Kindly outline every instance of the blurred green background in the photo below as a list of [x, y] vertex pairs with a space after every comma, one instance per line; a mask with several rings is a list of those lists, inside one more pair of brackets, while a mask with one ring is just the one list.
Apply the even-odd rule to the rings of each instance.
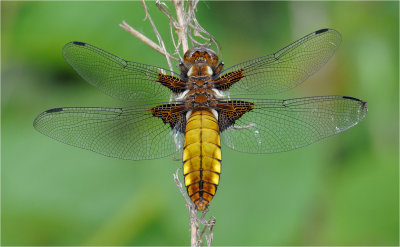
[[[399, 2], [201, 2], [198, 7], [198, 18], [203, 27], [215, 36], [222, 46], [224, 62], [227, 66], [273, 52], [313, 31], [327, 27], [336, 29], [343, 35], [343, 42], [333, 59], [316, 74], [300, 86], [288, 93], [276, 97], [325, 95], [338, 94], [360, 98], [368, 102], [369, 112], [365, 120], [349, 131], [295, 151], [269, 155], [252, 155], [235, 152], [223, 146], [223, 171], [218, 192], [211, 204], [210, 214], [217, 218], [213, 245], [399, 245], [399, 180], [398, 157], [399, 27]], [[184, 202], [173, 181], [172, 175], [181, 164], [168, 158], [148, 161], [124, 161], [106, 157], [60, 143], [36, 132], [32, 126], [33, 119], [44, 110], [62, 106], [120, 106], [129, 104], [112, 99], [82, 80], [63, 59], [61, 53], [62, 45], [74, 40], [87, 42], [129, 60], [167, 67], [164, 58], [118, 26], [122, 19], [156, 41], [149, 22], [143, 22], [144, 12], [139, 2], [3, 2], [1, 4], [1, 97], [2, 101], [1, 164], [1, 245], [188, 245], [190, 241], [187, 211]], [[148, 2], [149, 8], [165, 41], [169, 40], [169, 28], [165, 18], [157, 10], [153, 2]]]

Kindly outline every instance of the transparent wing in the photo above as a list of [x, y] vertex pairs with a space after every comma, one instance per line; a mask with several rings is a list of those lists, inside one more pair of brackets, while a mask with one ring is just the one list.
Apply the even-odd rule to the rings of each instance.
[[367, 103], [355, 98], [344, 96], [318, 96], [316, 97], [311, 97], [282, 100], [274, 99], [244, 99], [247, 101], [254, 102], [254, 109], [246, 113], [236, 121], [234, 127], [229, 128], [221, 134], [223, 143], [233, 149], [239, 151], [251, 153], [270, 153], [287, 151], [305, 146], [313, 143], [319, 140], [339, 133], [355, 125], [363, 119], [367, 113]]
[[[232, 85], [228, 91], [231, 96], [252, 97], [259, 97], [256, 95], [267, 95], [282, 92], [290, 89], [301, 83], [321, 68], [327, 62], [337, 49], [341, 42], [341, 35], [336, 31], [332, 29], [321, 29], [308, 35], [280, 50], [272, 54], [264, 56], [235, 65], [221, 72], [221, 75], [229, 74], [245, 76]], [[233, 81], [238, 78], [232, 78]]]
[[173, 154], [176, 150], [176, 146], [174, 140], [174, 134], [169, 124], [164, 124], [161, 118], [153, 117], [149, 107], [140, 107], [112, 108], [69, 107], [52, 109], [44, 112], [37, 117], [34, 122], [34, 127], [40, 132], [48, 136], [64, 143], [93, 151], [108, 156], [124, 159], [137, 160], [161, 158]]
[[[101, 90], [108, 95], [122, 100], [129, 101], [138, 102], [142, 104], [159, 101], [168, 101], [171, 95], [171, 91], [166, 87], [157, 82], [162, 69], [157, 67], [149, 65], [127, 61], [89, 44], [81, 42], [70, 42], [63, 47], [63, 55], [67, 62], [88, 82]], [[175, 73], [164, 69], [163, 70], [172, 75]]]

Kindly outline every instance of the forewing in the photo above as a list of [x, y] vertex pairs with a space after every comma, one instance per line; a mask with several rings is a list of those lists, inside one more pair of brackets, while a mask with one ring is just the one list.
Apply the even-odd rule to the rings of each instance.
[[239, 151], [251, 153], [271, 153], [287, 151], [305, 146], [313, 143], [319, 140], [339, 133], [350, 128], [360, 122], [367, 115], [367, 103], [355, 98], [344, 96], [319, 96], [315, 97], [309, 97], [283, 100], [273, 99], [242, 99], [254, 103], [254, 107], [251, 111], [246, 113], [236, 121], [234, 126], [223, 131], [221, 135], [223, 143], [233, 149]]
[[[167, 87], [158, 82], [163, 72], [174, 76], [174, 72], [153, 66], [144, 64], [127, 61], [121, 58], [89, 44], [81, 42], [70, 42], [63, 47], [63, 55], [67, 62], [88, 82], [101, 90], [108, 95], [122, 100], [136, 102], [142, 104], [160, 101], [168, 101], [171, 95], [171, 90]], [[179, 80], [178, 76], [174, 79]]]
[[256, 97], [260, 95], [264, 96], [281, 92], [291, 89], [301, 83], [321, 68], [329, 59], [334, 53], [340, 44], [341, 40], [340, 34], [336, 31], [332, 29], [321, 29], [310, 34], [274, 53], [241, 63], [225, 70], [221, 74], [224, 79], [220, 81], [222, 90], [229, 88], [229, 94], [232, 96], [241, 96]]
[[137, 160], [152, 159], [164, 157], [173, 154], [176, 150], [176, 146], [174, 140], [174, 135], [169, 124], [164, 124], [162, 119], [152, 116], [151, 108], [146, 106], [139, 107], [113, 108], [68, 107], [52, 109], [44, 112], [37, 117], [34, 122], [34, 127], [40, 132], [48, 136], [64, 143], [93, 151], [104, 155], [122, 159]]

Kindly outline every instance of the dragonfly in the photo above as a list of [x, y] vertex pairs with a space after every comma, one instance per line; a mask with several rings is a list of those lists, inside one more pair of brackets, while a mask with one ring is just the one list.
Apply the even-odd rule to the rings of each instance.
[[183, 59], [178, 65], [179, 73], [155, 66], [128, 61], [89, 44], [75, 41], [66, 44], [63, 50], [63, 57], [85, 80], [105, 93], [120, 100], [131, 102], [131, 106], [115, 108], [105, 107], [61, 107], [44, 111], [34, 121], [34, 127], [40, 132], [61, 142], [112, 157], [129, 160], [142, 160], [162, 158], [179, 152], [182, 158], [184, 180], [188, 195], [199, 211], [205, 210], [215, 195], [220, 181], [221, 169], [221, 141], [226, 146], [239, 152], [264, 154], [288, 151], [299, 148], [344, 131], [358, 124], [367, 115], [367, 102], [353, 97], [337, 95], [319, 96], [285, 99], [271, 99], [264, 96], [280, 93], [294, 88], [316, 72], [330, 59], [341, 43], [341, 34], [333, 29], [321, 29], [309, 34], [274, 53], [263, 56], [226, 68], [213, 50], [204, 46], [194, 47], [185, 52]]

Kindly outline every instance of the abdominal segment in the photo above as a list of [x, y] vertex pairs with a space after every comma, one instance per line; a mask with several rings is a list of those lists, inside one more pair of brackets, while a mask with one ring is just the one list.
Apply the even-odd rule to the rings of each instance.
[[201, 211], [206, 209], [208, 204], [212, 199], [216, 192], [220, 177], [221, 169], [221, 155], [219, 129], [217, 121], [211, 111], [206, 108], [193, 111], [187, 122], [185, 133], [185, 140], [183, 156], [183, 169], [185, 184], [188, 194], [197, 207], [197, 209]]

